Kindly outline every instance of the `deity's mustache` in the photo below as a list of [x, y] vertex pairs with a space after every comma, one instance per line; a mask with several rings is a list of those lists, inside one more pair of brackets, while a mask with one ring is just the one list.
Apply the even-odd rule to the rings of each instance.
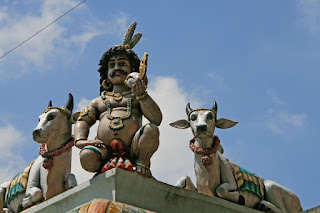
[[109, 74], [110, 77], [114, 77], [116, 74], [116, 72], [119, 72], [123, 75], [128, 75], [128, 73], [126, 71], [119, 69], [113, 71], [111, 71], [113, 72]]

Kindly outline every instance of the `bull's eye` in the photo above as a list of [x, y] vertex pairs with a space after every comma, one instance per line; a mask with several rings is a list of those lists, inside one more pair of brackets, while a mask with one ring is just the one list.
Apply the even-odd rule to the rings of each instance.
[[54, 119], [56, 117], [54, 115], [50, 114], [49, 116], [48, 114], [47, 120], [50, 121]]
[[210, 112], [207, 116], [208, 121], [209, 120], [212, 120], [213, 118], [212, 112], [211, 114]]
[[197, 115], [196, 114], [192, 114], [190, 118], [193, 122], [194, 121], [197, 119]]

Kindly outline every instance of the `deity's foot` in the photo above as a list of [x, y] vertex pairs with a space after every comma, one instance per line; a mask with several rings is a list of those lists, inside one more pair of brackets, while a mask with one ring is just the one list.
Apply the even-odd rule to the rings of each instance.
[[140, 175], [145, 177], [150, 178], [152, 177], [152, 172], [151, 174], [150, 166], [144, 165], [146, 164], [136, 163], [136, 173]]

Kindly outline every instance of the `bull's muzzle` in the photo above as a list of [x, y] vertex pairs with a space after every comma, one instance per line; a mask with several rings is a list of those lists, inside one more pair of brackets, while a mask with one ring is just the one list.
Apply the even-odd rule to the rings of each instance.
[[207, 125], [205, 124], [201, 124], [203, 125], [198, 125], [196, 126], [198, 134], [199, 133], [203, 133], [207, 131]]
[[36, 138], [41, 136], [42, 129], [41, 128], [39, 129], [35, 129], [33, 132], [33, 138], [35, 141]]

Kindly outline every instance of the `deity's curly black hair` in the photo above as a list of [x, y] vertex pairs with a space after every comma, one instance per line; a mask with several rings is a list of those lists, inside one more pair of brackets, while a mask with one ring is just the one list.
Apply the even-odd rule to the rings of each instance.
[[[129, 60], [131, 67], [132, 71], [139, 72], [140, 59], [138, 57], [135, 52], [130, 49], [126, 49], [122, 46], [114, 46], [106, 51], [103, 55], [101, 59], [100, 59], [98, 72], [100, 73], [100, 92], [107, 90], [102, 86], [102, 82], [107, 79], [108, 63], [110, 58], [114, 56], [115, 55], [120, 55], [122, 54], [127, 56]], [[109, 90], [112, 91], [112, 84]], [[106, 81], [106, 86], [110, 86], [109, 85]]]

